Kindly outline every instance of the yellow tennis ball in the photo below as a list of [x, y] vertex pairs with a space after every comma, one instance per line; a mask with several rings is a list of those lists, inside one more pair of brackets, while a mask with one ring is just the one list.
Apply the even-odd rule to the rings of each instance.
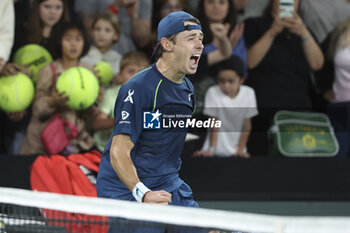
[[18, 64], [20, 66], [28, 66], [29, 72], [28, 71], [29, 74], [33, 73], [33, 80], [35, 84], [36, 82], [38, 77], [38, 73], [41, 68], [48, 64], [52, 62], [52, 58], [49, 52], [43, 47], [39, 45], [35, 44], [30, 44], [22, 47], [18, 50], [16, 52], [14, 58], [14, 63]]
[[87, 108], [93, 105], [97, 99], [99, 94], [99, 83], [97, 79], [93, 73], [89, 70], [85, 68], [81, 67], [72, 67], [62, 73], [58, 78], [56, 83], [56, 87], [59, 93], [65, 92], [65, 95], [69, 96], [69, 101], [68, 99], [67, 104], [71, 109], [78, 110], [82, 110]]
[[104, 61], [100, 61], [100, 62], [96, 64], [95, 69], [99, 77], [101, 78], [100, 81], [102, 84], [106, 84], [110, 82], [113, 78], [113, 69], [111, 65], [107, 62]]
[[33, 83], [29, 77], [22, 73], [18, 73], [17, 75], [11, 76], [0, 77], [0, 108], [7, 112], [12, 112], [24, 110], [32, 103], [34, 96], [35, 91]]

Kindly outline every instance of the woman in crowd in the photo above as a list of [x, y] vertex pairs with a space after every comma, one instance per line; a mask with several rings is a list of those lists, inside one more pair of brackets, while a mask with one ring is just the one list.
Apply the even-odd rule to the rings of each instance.
[[27, 44], [38, 44], [48, 49], [49, 40], [54, 26], [61, 24], [61, 23], [69, 21], [69, 12], [67, 2], [67, 0], [34, 0], [30, 10], [29, 19], [22, 25], [17, 25], [23, 30], [16, 30], [16, 32], [23, 32], [15, 35], [15, 39], [14, 52], [20, 47]]
[[323, 66], [324, 58], [321, 50], [310, 32], [304, 24], [297, 12], [299, 5], [299, 0], [295, 0], [294, 9], [291, 13], [292, 17], [285, 18], [280, 17], [279, 0], [270, 0], [270, 1], [262, 17], [246, 19], [244, 35], [248, 50], [247, 54], [249, 70], [249, 75], [247, 80], [247, 84], [254, 88], [256, 93], [259, 116], [253, 119], [253, 128], [251, 138], [252, 146], [247, 146], [251, 154], [262, 155], [267, 153], [267, 140], [266, 133], [269, 127], [274, 114], [279, 110], [311, 110], [312, 106], [310, 94], [310, 73], [319, 69]]
[[218, 40], [214, 37], [213, 33], [214, 27], [223, 26], [227, 28], [227, 36], [231, 42], [232, 50], [232, 54], [233, 54], [241, 58], [246, 66], [247, 68], [246, 46], [242, 35], [244, 26], [243, 24], [236, 24], [237, 20], [236, 15], [235, 8], [232, 0], [200, 0], [197, 11], [198, 19], [200, 20], [203, 30], [205, 36], [203, 41], [204, 47], [203, 53], [206, 54], [217, 49], [220, 45]]

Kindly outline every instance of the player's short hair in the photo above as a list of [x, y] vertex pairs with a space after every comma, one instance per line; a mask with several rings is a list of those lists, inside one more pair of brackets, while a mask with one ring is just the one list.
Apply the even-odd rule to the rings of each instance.
[[120, 62], [120, 71], [122, 71], [127, 66], [131, 64], [135, 64], [141, 66], [146, 67], [150, 65], [150, 61], [147, 55], [143, 52], [136, 50], [132, 51], [131, 51], [123, 55], [123, 56]]
[[[95, 17], [91, 25], [91, 28], [94, 29], [96, 25], [96, 23], [100, 20], [105, 20], [109, 22], [112, 26], [118, 36], [119, 39], [120, 35], [120, 24], [117, 16], [114, 14], [107, 12], [105, 12]], [[119, 40], [115, 40], [114, 43], [115, 43]]]

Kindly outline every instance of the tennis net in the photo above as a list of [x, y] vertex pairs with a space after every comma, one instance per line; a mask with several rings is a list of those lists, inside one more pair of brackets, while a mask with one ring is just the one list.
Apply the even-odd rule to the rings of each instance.
[[350, 218], [346, 217], [287, 217], [215, 210], [145, 204], [107, 199], [75, 196], [7, 188], [0, 188], [0, 232], [44, 232], [52, 233], [75, 232], [93, 232], [100, 233], [107, 232], [110, 227], [110, 232], [151, 233], [185, 233], [196, 232], [226, 233], [230, 232], [279, 233], [335, 233], [350, 233]]

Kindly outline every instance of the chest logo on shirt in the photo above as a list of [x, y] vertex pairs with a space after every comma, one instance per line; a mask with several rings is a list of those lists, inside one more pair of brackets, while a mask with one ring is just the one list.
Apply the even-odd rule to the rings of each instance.
[[134, 102], [132, 97], [134, 93], [134, 90], [129, 89], [128, 91], [128, 95], [124, 100], [123, 102], [128, 102], [128, 101], [133, 104]]
[[160, 129], [161, 127], [161, 117], [162, 113], [159, 112], [159, 110], [158, 108], [156, 112], [144, 112], [144, 120], [143, 118], [144, 123], [143, 128], [146, 129]]
[[125, 111], [123, 111], [121, 112], [122, 120], [123, 120], [127, 119], [129, 115], [129, 113]]
[[188, 93], [188, 98], [191, 103], [191, 97], [193, 94], [194, 93], [190, 93], [189, 95]]

